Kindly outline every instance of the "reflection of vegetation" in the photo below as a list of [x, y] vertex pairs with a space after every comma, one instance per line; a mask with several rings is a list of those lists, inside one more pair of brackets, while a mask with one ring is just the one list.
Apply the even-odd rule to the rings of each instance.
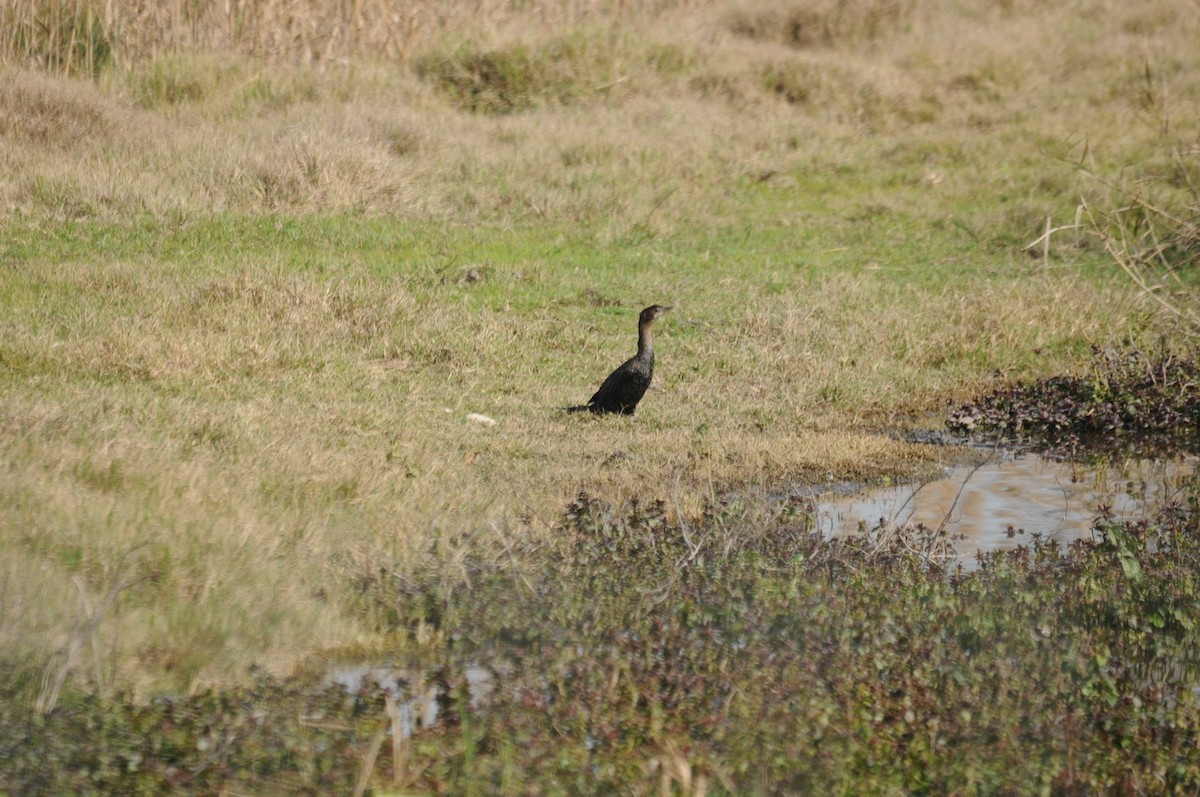
[[[1100, 542], [1080, 541], [1065, 553], [1044, 542], [986, 559], [972, 573], [933, 570], [899, 537], [887, 550], [855, 540], [829, 543], [810, 533], [806, 506], [789, 504], [766, 516], [729, 502], [686, 521], [670, 518], [661, 504], [613, 507], [583, 496], [570, 506], [552, 546], [514, 550], [510, 560], [464, 563], [473, 586], [469, 591], [381, 579], [363, 585], [362, 599], [388, 606], [395, 625], [432, 625], [448, 647], [425, 667], [442, 691], [440, 724], [376, 759], [386, 721], [385, 696], [370, 688], [353, 697], [334, 689], [262, 680], [246, 688], [136, 705], [121, 699], [66, 699], [44, 719], [0, 701], [0, 781], [17, 791], [131, 793], [267, 790], [307, 793], [348, 792], [367, 761], [378, 761], [374, 779], [406, 783], [418, 793], [638, 792], [664, 785], [689, 793], [897, 793], [1052, 789], [1056, 793], [1172, 793], [1200, 786], [1200, 703], [1190, 687], [1200, 606], [1200, 538], [1196, 533], [1200, 485], [1193, 481], [1188, 497], [1149, 520], [1121, 525], [1099, 518]], [[486, 706], [466, 708], [463, 672], [479, 665], [493, 670], [493, 688]]]

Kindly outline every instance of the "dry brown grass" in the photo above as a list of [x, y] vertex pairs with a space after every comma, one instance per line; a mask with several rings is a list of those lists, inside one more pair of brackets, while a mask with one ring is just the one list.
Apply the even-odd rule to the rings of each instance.
[[286, 2], [193, 3], [180, 0], [169, 2], [103, 2], [99, 0], [21, 0], [6, 5], [0, 16], [4, 56], [57, 70], [94, 72], [96, 59], [110, 58], [125, 67], [182, 51], [211, 51], [297, 63], [328, 63], [354, 56], [403, 60], [449, 31], [495, 32], [515, 28], [547, 29], [612, 18], [643, 20], [667, 9], [688, 10], [710, 6], [709, 0], [591, 0], [564, 3], [545, 0], [515, 3], [510, 0], [475, 0], [449, 3], [426, 0], [398, 4], [381, 0], [290, 0]]
[[[846, 2], [802, 6], [806, 15], [822, 12], [829, 42], [818, 47], [780, 39], [793, 26], [787, 7], [705, 5], [662, 11], [652, 35], [633, 33], [612, 20], [651, 14], [650, 7], [580, 4], [564, 19], [535, 3], [526, 12], [546, 22], [529, 30], [503, 25], [465, 50], [428, 31], [414, 40], [427, 58], [482, 57], [507, 42], [523, 42], [543, 56], [581, 18], [601, 20], [583, 36], [616, 36], [602, 74], [565, 73], [581, 92], [566, 103], [545, 97], [528, 113], [489, 119], [456, 110], [427, 80], [374, 59], [389, 53], [362, 45], [372, 58], [299, 68], [267, 46], [236, 47], [223, 38], [220, 19], [186, 20], [185, 3], [156, 23], [150, 7], [113, 5], [164, 39], [154, 46], [133, 44], [120, 69], [106, 72], [96, 89], [9, 69], [3, 87], [6, 178], [0, 178], [0, 202], [7, 209], [77, 218], [131, 213], [352, 211], [403, 216], [584, 222], [607, 218], [626, 227], [646, 219], [659, 231], [685, 220], [721, 221], [711, 187], [745, 178], [877, 161], [883, 169], [906, 169], [937, 186], [936, 202], [973, 201], [975, 192], [1004, 190], [1002, 164], [1016, 150], [1025, 159], [1054, 157], [1085, 135], [1108, 161], [1143, 145], [1166, 112], [1181, 136], [1191, 124], [1198, 80], [1175, 53], [1186, 52], [1186, 24], [1164, 24], [1170, 12], [1195, 17], [1194, 5], [1166, 0], [1134, 8], [1098, 0], [1079, 23], [1066, 11], [1026, 9], [1010, 3], [986, 14], [943, 3], [916, 11], [906, 4], [882, 1], [875, 16], [850, 15]], [[374, 3], [248, 4], [229, 13], [306, 16], [319, 8], [338, 18], [364, 14], [363, 35], [393, 37], [374, 23]], [[243, 27], [244, 34], [338, 25], [268, 18]], [[500, 15], [506, 5], [442, 4], [445, 14]], [[1064, 37], [1055, 33], [1070, 23], [1090, 26], [1088, 36]], [[843, 26], [874, 17], [895, 22], [861, 31]], [[40, 3], [14, 5], [9, 12], [30, 18]], [[1142, 64], [1151, 64], [1156, 93], [1147, 94]], [[171, 25], [195, 28], [192, 47]], [[447, 20], [445, 31], [484, 31]], [[232, 59], [221, 45], [263, 60]]]

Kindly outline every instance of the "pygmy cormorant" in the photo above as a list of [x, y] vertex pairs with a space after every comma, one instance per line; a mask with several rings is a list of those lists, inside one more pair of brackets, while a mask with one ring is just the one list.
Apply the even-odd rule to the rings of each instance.
[[642, 310], [639, 317], [637, 353], [612, 372], [586, 404], [567, 408], [571, 412], [588, 411], [594, 413], [617, 413], [633, 415], [636, 407], [650, 385], [654, 367], [654, 354], [651, 327], [658, 318], [670, 310], [670, 306], [653, 305]]

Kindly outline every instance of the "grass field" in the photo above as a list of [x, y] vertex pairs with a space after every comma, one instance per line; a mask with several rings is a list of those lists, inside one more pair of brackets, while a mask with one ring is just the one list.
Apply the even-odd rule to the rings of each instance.
[[[1175, 339], [1179, 328], [1129, 282], [1089, 230], [1064, 230], [1029, 250], [1048, 226], [1073, 226], [1081, 202], [1112, 209], [1127, 198], [1113, 188], [1186, 194], [1200, 152], [1200, 6], [1186, 0], [1088, 0], [1059, 9], [1033, 0], [572, 4], [448, 4], [442, 28], [421, 13], [389, 29], [382, 4], [356, 3], [348, 34], [305, 49], [274, 31], [330, 31], [346, 6], [309, 4], [285, 20], [131, 16], [120, 39], [79, 4], [25, 1], [0, 12], [0, 414], [0, 649], [34, 696], [61, 672], [81, 686], [146, 693], [236, 681], [252, 662], [282, 674], [313, 653], [403, 644], [358, 592], [376, 573], [442, 572], [448, 585], [466, 580], [465, 555], [509, 557], [513, 540], [544, 536], [580, 489], [610, 499], [661, 498], [683, 515], [728, 490], [765, 494], [791, 484], [905, 478], [932, 471], [948, 453], [897, 441], [894, 430], [939, 424], [945, 403], [1009, 380], [1082, 368], [1091, 345]], [[633, 347], [637, 310], [656, 301], [677, 307], [659, 326], [656, 383], [633, 419], [566, 416]], [[52, 10], [61, 26], [25, 25]]]

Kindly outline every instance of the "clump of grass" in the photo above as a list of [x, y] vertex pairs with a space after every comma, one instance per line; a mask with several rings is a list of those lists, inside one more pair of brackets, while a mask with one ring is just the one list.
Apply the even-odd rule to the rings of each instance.
[[1158, 165], [1157, 173], [1148, 174], [1146, 169], [1138, 169], [1139, 177], [1119, 182], [1099, 181], [1107, 196], [1083, 203], [1088, 228], [1099, 240], [1104, 250], [1133, 282], [1160, 307], [1182, 322], [1193, 337], [1200, 338], [1200, 312], [1196, 308], [1197, 286], [1200, 282], [1200, 147], [1175, 148], [1169, 161]]
[[153, 108], [161, 106], [171, 106], [200, 101], [211, 94], [213, 84], [219, 80], [219, 76], [206, 74], [209, 70], [199, 68], [195, 59], [183, 59], [176, 57], [165, 57], [132, 71], [127, 81], [138, 105], [144, 108]]
[[535, 45], [521, 42], [490, 48], [463, 45], [447, 52], [432, 52], [421, 55], [413, 62], [416, 74], [447, 96], [457, 107], [471, 112], [492, 115], [523, 111], [549, 103], [567, 105], [598, 96], [609, 95], [630, 79], [627, 60], [630, 56], [643, 58], [646, 66], [678, 72], [681, 68], [682, 56], [674, 48], [660, 47], [647, 53], [630, 53], [624, 35], [615, 31], [580, 31]]
[[811, 102], [819, 92], [822, 81], [826, 79], [824, 71], [812, 64], [795, 61], [772, 64], [763, 70], [762, 81], [764, 89], [790, 104], [802, 105]]
[[325, 91], [336, 92], [336, 88], [319, 80], [311, 73], [299, 69], [271, 68], [263, 61], [252, 59], [232, 61], [194, 52], [163, 55], [132, 65], [116, 82], [138, 108], [177, 115], [189, 110], [201, 116], [239, 118], [248, 113], [279, 112], [298, 104], [316, 102], [322, 99]]
[[783, 4], [761, 3], [744, 4], [728, 14], [726, 24], [734, 34], [756, 40], [776, 41], [797, 48], [839, 45], [871, 40], [890, 35], [904, 28], [916, 11], [910, 0], [822, 0], [817, 2]]
[[122, 126], [120, 116], [111, 105], [83, 86], [65, 84], [35, 73], [20, 72], [6, 75], [0, 83], [0, 106], [5, 110], [0, 116], [0, 137], [28, 142], [43, 148], [59, 151], [105, 140]]

